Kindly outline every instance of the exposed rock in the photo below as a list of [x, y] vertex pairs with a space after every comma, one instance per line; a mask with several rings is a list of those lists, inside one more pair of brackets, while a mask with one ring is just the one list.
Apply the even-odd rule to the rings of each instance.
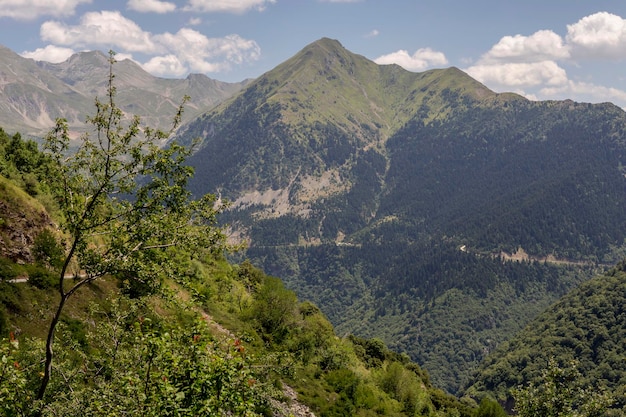
[[32, 248], [36, 237], [44, 228], [54, 226], [48, 214], [44, 211], [34, 211], [31, 206], [27, 209], [10, 204], [5, 201], [0, 201], [0, 256], [8, 258], [17, 263], [32, 263], [34, 260], [32, 252]]
[[283, 391], [287, 400], [282, 402], [274, 401], [272, 405], [274, 406], [275, 410], [274, 417], [316, 417], [314, 413], [305, 405], [297, 401], [297, 394], [290, 386], [284, 386]]

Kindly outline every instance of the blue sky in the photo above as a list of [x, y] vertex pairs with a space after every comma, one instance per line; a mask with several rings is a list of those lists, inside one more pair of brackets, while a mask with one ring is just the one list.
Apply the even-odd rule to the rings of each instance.
[[569, 99], [586, 102], [612, 102], [626, 109], [626, 0], [260, 0], [0, 0], [0, 43], [25, 57], [52, 62], [61, 62], [75, 52], [86, 50], [116, 50], [118, 59], [131, 58], [155, 76], [182, 78], [192, 71], [223, 81], [238, 81], [259, 76], [292, 56], [308, 44], [323, 37], [337, 39], [349, 50], [382, 64], [396, 63], [411, 71], [456, 66], [497, 92], [514, 91], [533, 99]]

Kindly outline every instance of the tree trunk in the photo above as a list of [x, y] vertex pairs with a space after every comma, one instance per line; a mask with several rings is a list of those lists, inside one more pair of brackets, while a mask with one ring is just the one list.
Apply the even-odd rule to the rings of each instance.
[[36, 399], [43, 400], [51, 376], [53, 355], [53, 345], [56, 327], [59, 321], [63, 308], [68, 296], [67, 294], [62, 294], [60, 300], [59, 304], [50, 324], [50, 325], [46, 342], [46, 355], [44, 373], [39, 389]]

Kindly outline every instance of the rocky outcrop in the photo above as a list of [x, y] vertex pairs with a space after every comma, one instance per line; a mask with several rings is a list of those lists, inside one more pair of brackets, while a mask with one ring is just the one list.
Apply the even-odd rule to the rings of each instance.
[[297, 401], [297, 394], [290, 386], [283, 386], [283, 392], [286, 398], [283, 402], [274, 401], [273, 404], [275, 410], [274, 417], [316, 417], [314, 413], [305, 405]]
[[32, 252], [32, 248], [36, 237], [44, 228], [54, 226], [48, 214], [44, 211], [34, 210], [31, 207], [25, 208], [12, 204], [0, 200], [0, 256], [8, 258], [17, 263], [31, 263], [34, 261]]

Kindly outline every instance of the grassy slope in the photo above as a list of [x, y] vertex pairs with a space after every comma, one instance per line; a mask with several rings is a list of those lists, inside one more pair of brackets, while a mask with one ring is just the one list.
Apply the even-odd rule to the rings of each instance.
[[[427, 374], [405, 357], [391, 352], [380, 342], [357, 339], [340, 339], [335, 336], [332, 326], [315, 306], [308, 303], [299, 303], [294, 294], [284, 289], [278, 280], [266, 276], [260, 271], [247, 266], [245, 270], [222, 259], [213, 259], [189, 263], [189, 274], [194, 277], [185, 288], [173, 282], [167, 285], [169, 297], [151, 296], [149, 303], [153, 312], [165, 321], [187, 323], [191, 316], [198, 315], [214, 322], [213, 331], [217, 340], [224, 340], [224, 355], [228, 355], [234, 338], [245, 341], [251, 353], [265, 359], [267, 364], [278, 367], [271, 374], [280, 375], [281, 362], [291, 364], [289, 372], [280, 378], [295, 389], [301, 401], [308, 405], [319, 415], [338, 416], [348, 412], [352, 415], [404, 416], [409, 415], [446, 415], [456, 409], [460, 415], [470, 417], [472, 406], [463, 404], [430, 385]], [[7, 281], [16, 272], [20, 275], [32, 273], [34, 266], [13, 264], [4, 258], [0, 264], [0, 330], [4, 339], [9, 332], [19, 339], [45, 337], [57, 296], [52, 281], [13, 283]], [[116, 279], [104, 278], [84, 287], [70, 299], [61, 320], [65, 325], [59, 329], [60, 344], [67, 343], [67, 337], [73, 338], [72, 349], [78, 349], [90, 340], [88, 333], [100, 328], [90, 312], [94, 307], [105, 312], [110, 299], [122, 297]], [[259, 296], [275, 290], [276, 296], [266, 308], [275, 309], [276, 302], [285, 303], [287, 335], [270, 334], [258, 321], [259, 310]], [[9, 180], [3, 180], [0, 201], [12, 203], [19, 202], [22, 207], [36, 207], [39, 214], [44, 208]]]
[[[409, 415], [446, 415], [454, 409], [460, 411], [460, 415], [469, 417], [472, 409], [471, 403], [463, 404], [430, 385], [427, 375], [406, 357], [390, 352], [379, 342], [356, 339], [339, 339], [334, 336], [332, 327], [316, 308], [308, 304], [290, 305], [296, 315], [290, 318], [291, 335], [288, 341], [277, 342], [258, 327], [248, 311], [255, 302], [255, 298], [236, 277], [239, 268], [223, 261], [195, 264], [196, 273], [204, 279], [196, 281], [191, 292], [172, 284], [175, 303], [152, 296], [153, 311], [167, 321], [188, 320], [193, 311], [203, 312], [205, 319], [215, 321], [213, 327], [215, 338], [224, 341], [226, 350], [234, 338], [244, 341], [251, 354], [260, 357], [268, 356], [267, 363], [272, 364], [280, 356], [280, 363], [291, 363], [289, 374], [282, 377], [283, 382], [294, 388], [302, 402], [319, 415], [338, 416], [347, 411], [352, 415], [404, 416]], [[35, 288], [27, 283], [15, 284], [0, 282], [3, 304], [9, 307], [8, 328], [19, 338], [33, 337], [40, 338], [45, 335], [55, 297], [54, 290]], [[97, 329], [99, 324], [88, 321], [89, 310], [100, 303], [107, 304], [110, 297], [121, 297], [114, 279], [103, 279], [83, 289], [70, 302], [62, 319], [70, 333], [80, 343], [85, 342], [85, 332], [92, 328]], [[315, 331], [315, 342], [322, 346], [311, 356], [303, 357], [304, 353], [297, 346], [307, 346], [297, 337], [303, 337]], [[191, 293], [200, 295], [195, 300]], [[281, 365], [276, 363], [278, 373]]]

